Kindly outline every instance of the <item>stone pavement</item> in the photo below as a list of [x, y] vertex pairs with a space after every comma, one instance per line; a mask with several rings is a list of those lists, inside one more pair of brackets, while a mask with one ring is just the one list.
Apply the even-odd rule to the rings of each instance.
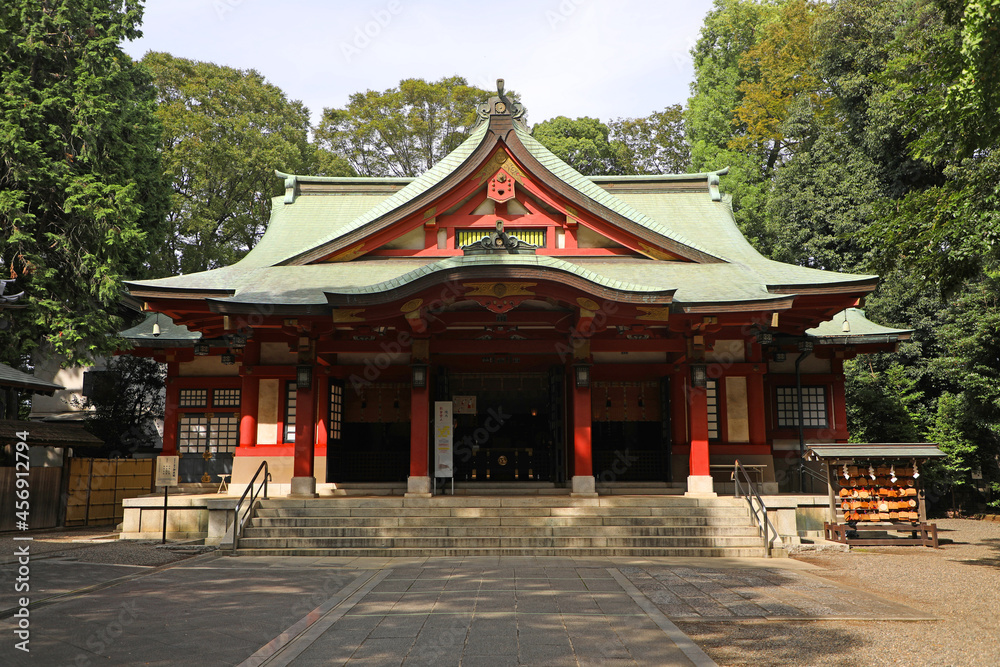
[[31, 562], [32, 601], [30, 654], [15, 650], [13, 570], [5, 563], [0, 591], [0, 664], [7, 665], [395, 665], [490, 665], [574, 665], [715, 665], [670, 619], [691, 622], [894, 618], [912, 620], [927, 618], [918, 611], [811, 575], [812, 566], [788, 559], [460, 558], [375, 559], [371, 558], [241, 557], [208, 554], [158, 568], [87, 564], [57, 557]]

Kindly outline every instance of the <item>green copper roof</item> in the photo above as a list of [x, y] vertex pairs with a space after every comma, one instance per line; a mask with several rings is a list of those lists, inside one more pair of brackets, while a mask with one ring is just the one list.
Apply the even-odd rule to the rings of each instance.
[[832, 443], [828, 444], [808, 444], [806, 457], [811, 460], [832, 459], [893, 459], [897, 460], [939, 458], [947, 455], [934, 443]]
[[[710, 247], [698, 244], [696, 240], [687, 237], [679, 230], [672, 228], [670, 220], [656, 220], [635, 209], [619, 196], [612, 194], [596, 184], [589, 178], [581, 174], [556, 156], [535, 139], [520, 124], [515, 124], [518, 137], [531, 154], [549, 171], [555, 176], [592, 200], [659, 235], [673, 240], [712, 256], [718, 256]], [[706, 191], [702, 196], [708, 199], [707, 186]]]
[[[119, 335], [123, 338], [143, 347], [169, 347], [188, 346], [201, 339], [203, 335], [199, 332], [192, 332], [187, 327], [175, 324], [167, 315], [150, 312], [146, 314], [144, 320], [135, 326], [123, 331]], [[154, 324], [159, 324], [160, 334], [154, 334]]]
[[[814, 328], [806, 331], [807, 335], [833, 343], [844, 344], [859, 344], [869, 342], [882, 342], [909, 339], [913, 330], [888, 328], [877, 324], [867, 319], [864, 311], [856, 308], [849, 308], [838, 313], [834, 317]], [[849, 331], [844, 331], [845, 317], [849, 327]]]
[[[373, 206], [345, 225], [330, 230], [297, 255], [315, 247], [320, 246], [348, 233], [359, 229], [398, 208], [437, 184], [458, 167], [474, 152], [482, 142], [489, 125], [482, 122], [462, 144], [431, 168], [410, 182], [402, 189], [387, 197], [383, 197]], [[291, 256], [279, 261], [285, 261], [294, 257]]]
[[264, 238], [237, 264], [243, 268], [254, 268], [273, 265], [310, 250], [327, 240], [341, 235], [366, 214], [381, 207], [387, 199], [385, 194], [314, 195], [300, 195], [293, 204], [283, 204], [284, 197], [273, 197], [271, 217]]
[[38, 379], [33, 376], [13, 368], [4, 364], [0, 364], [0, 387], [10, 387], [28, 390], [38, 393], [46, 393], [50, 394], [54, 391], [64, 389], [64, 387], [47, 381]]
[[660, 293], [673, 292], [671, 288], [647, 286], [608, 277], [579, 265], [549, 256], [524, 254], [524, 255], [497, 253], [498, 254], [468, 255], [448, 258], [429, 264], [387, 281], [360, 287], [329, 289], [328, 293], [345, 294], [371, 294], [380, 293], [406, 284], [428, 275], [453, 269], [481, 266], [513, 266], [543, 268], [575, 275], [595, 284], [610, 289], [629, 292]]

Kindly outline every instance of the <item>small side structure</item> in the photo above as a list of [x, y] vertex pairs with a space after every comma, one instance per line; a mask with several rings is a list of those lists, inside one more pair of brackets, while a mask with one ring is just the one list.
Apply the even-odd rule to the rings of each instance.
[[[826, 539], [851, 545], [898, 545], [913, 544], [938, 547], [936, 524], [927, 524], [926, 497], [921, 480], [920, 466], [930, 459], [944, 457], [945, 453], [932, 443], [834, 443], [809, 445], [807, 457], [822, 464], [829, 483], [829, 521], [823, 525]], [[910, 538], [891, 537], [891, 533], [908, 533]]]

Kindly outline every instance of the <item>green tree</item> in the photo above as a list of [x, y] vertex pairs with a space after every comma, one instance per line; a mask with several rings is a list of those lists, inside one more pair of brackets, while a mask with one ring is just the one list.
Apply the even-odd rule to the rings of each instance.
[[162, 222], [166, 196], [156, 144], [160, 129], [155, 116], [155, 92], [148, 73], [120, 50], [121, 41], [139, 38], [142, 9], [139, 2], [98, 0], [8, 0], [0, 11], [0, 149], [4, 166], [0, 174], [0, 267], [5, 277], [17, 279], [10, 291], [26, 291], [25, 308], [11, 317], [12, 327], [0, 333], [0, 358], [14, 364], [40, 344], [73, 362], [85, 362], [116, 347], [115, 333], [123, 324], [116, 313], [123, 278], [142, 275], [151, 250], [162, 242]]
[[87, 428], [96, 436], [103, 440], [109, 454], [114, 453], [127, 457], [139, 447], [152, 447], [158, 438], [155, 422], [163, 419], [165, 408], [164, 390], [166, 375], [166, 366], [148, 358], [124, 355], [113, 357], [107, 364], [106, 370], [96, 372], [98, 380], [93, 383], [93, 392], [85, 402], [85, 407], [93, 409], [87, 420]]
[[155, 269], [160, 276], [194, 272], [232, 264], [252, 248], [263, 234], [269, 217], [271, 198], [281, 193], [282, 182], [273, 175], [276, 169], [293, 173], [312, 170], [317, 164], [316, 150], [308, 144], [309, 114], [301, 102], [288, 100], [282, 91], [253, 70], [243, 70], [179, 58], [166, 53], [150, 52], [141, 60], [154, 74], [159, 103], [157, 114], [163, 126], [162, 156], [165, 175], [173, 188], [168, 219], [172, 232], [162, 250], [155, 258]]
[[691, 151], [683, 132], [683, 108], [676, 104], [643, 118], [621, 118], [611, 121], [608, 125], [613, 148], [619, 155], [619, 161], [626, 174], [675, 174], [689, 172], [691, 163]]
[[630, 173], [623, 163], [623, 155], [612, 143], [609, 138], [611, 131], [607, 125], [594, 118], [584, 117], [573, 120], [560, 116], [537, 124], [532, 130], [532, 136], [558, 157], [581, 173], [587, 175], [604, 175]]
[[730, 174], [722, 180], [722, 187], [731, 198], [737, 223], [749, 241], [767, 255], [773, 243], [768, 231], [764, 212], [771, 187], [766, 146], [734, 146], [733, 141], [742, 131], [735, 122], [735, 111], [743, 103], [744, 83], [759, 80], [759, 73], [753, 69], [753, 60], [744, 56], [762, 40], [766, 27], [776, 20], [779, 4], [776, 0], [716, 0], [713, 10], [707, 15], [698, 40], [692, 50], [695, 77], [684, 116], [687, 139], [691, 147], [692, 169], [696, 171], [711, 171], [730, 166]]
[[[345, 108], [324, 108], [323, 116], [315, 132], [316, 141], [320, 149], [341, 157], [361, 176], [416, 176], [428, 169], [453, 150], [470, 135], [478, 120], [476, 106], [486, 101], [492, 93], [469, 85], [463, 77], [453, 76], [432, 83], [421, 79], [402, 80], [398, 87], [379, 92], [370, 90], [352, 94]], [[516, 98], [509, 90], [506, 95]]]

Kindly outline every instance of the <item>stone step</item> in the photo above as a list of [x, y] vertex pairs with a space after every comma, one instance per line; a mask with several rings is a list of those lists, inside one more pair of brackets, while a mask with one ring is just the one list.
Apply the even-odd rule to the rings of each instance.
[[758, 538], [758, 531], [749, 525], [716, 527], [700, 526], [677, 526], [641, 527], [604, 526], [594, 527], [560, 526], [537, 527], [519, 526], [483, 526], [461, 527], [446, 526], [430, 527], [312, 527], [250, 527], [245, 530], [241, 539], [299, 537], [304, 538], [331, 537], [411, 538], [426, 537], [495, 537], [499, 538], [552, 536], [559, 537], [635, 537], [658, 536], [697, 537], [738, 536]]
[[343, 548], [348, 549], [371, 548], [401, 548], [437, 550], [451, 548], [514, 548], [593, 547], [665, 548], [688, 547], [752, 547], [761, 543], [760, 538], [737, 536], [689, 537], [608, 537], [604, 536], [562, 537], [542, 537], [311, 537], [288, 537], [240, 538], [239, 549], [270, 548], [276, 549], [325, 548]]
[[267, 517], [463, 517], [467, 518], [486, 517], [610, 517], [678, 517], [691, 516], [748, 517], [747, 509], [739, 507], [726, 507], [712, 508], [700, 507], [682, 508], [660, 507], [637, 507], [598, 508], [589, 507], [483, 508], [478, 507], [418, 508], [401, 507], [395, 508], [369, 507], [262, 507], [257, 510], [256, 516]]
[[261, 500], [261, 507], [270, 508], [283, 507], [336, 508], [351, 507], [398, 508], [449, 507], [474, 508], [569, 507], [719, 507], [746, 506], [745, 501], [728, 497], [706, 498], [695, 498], [658, 495], [619, 495], [610, 497], [578, 498], [551, 496], [439, 496], [428, 498], [344, 496], [307, 499], [273, 498]]
[[271, 548], [239, 549], [237, 555], [256, 556], [289, 556], [354, 558], [363, 557], [392, 558], [420, 558], [429, 556], [452, 557], [516, 557], [520, 556], [583, 557], [603, 558], [608, 557], [642, 558], [651, 557], [732, 558], [761, 557], [762, 548], [758, 541], [757, 547], [718, 547], [624, 548], [581, 548], [577, 547], [557, 548], [448, 548], [432, 550], [405, 548], [364, 548], [360, 549], [316, 548], [275, 549]]
[[742, 514], [738, 516], [617, 517], [445, 517], [429, 516], [407, 517], [380, 517], [278, 516], [255, 516], [251, 524], [260, 527], [296, 527], [311, 528], [334, 527], [360, 527], [387, 528], [391, 527], [482, 526], [534, 527], [543, 526], [563, 526], [567, 527], [604, 526], [624, 527], [635, 526], [743, 526], [748, 525], [747, 516]]

